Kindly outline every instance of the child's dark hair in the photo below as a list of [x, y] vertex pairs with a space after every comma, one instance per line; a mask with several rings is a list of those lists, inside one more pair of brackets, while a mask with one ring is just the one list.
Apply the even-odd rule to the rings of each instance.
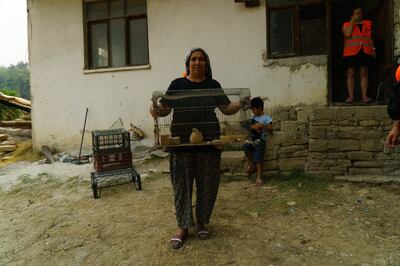
[[254, 97], [256, 98], [252, 98], [250, 103], [250, 107], [253, 108], [259, 108], [264, 109], [264, 104], [263, 100], [259, 97]]

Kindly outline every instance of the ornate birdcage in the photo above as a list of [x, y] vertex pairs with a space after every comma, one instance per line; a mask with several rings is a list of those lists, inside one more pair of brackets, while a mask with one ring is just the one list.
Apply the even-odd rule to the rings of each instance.
[[[202, 89], [167, 91], [157, 91], [153, 93], [152, 98], [153, 104], [158, 106], [157, 109], [161, 115], [154, 122], [155, 143], [157, 147], [220, 145], [230, 143], [242, 142], [247, 139], [249, 128], [249, 123], [250, 113], [248, 104], [250, 99], [250, 90], [245, 88], [236, 88], [224, 89], [219, 88], [215, 89]], [[233, 114], [229, 113], [229, 107], [230, 103], [240, 103], [242, 108], [237, 112]]]

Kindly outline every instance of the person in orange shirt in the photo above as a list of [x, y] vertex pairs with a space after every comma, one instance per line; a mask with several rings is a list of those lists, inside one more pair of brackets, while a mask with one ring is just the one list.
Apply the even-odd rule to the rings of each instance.
[[[393, 126], [391, 130], [387, 136], [385, 143], [386, 146], [393, 148], [399, 145], [400, 129], [400, 120], [395, 120], [393, 124]], [[399, 64], [395, 73], [395, 79], [397, 83], [396, 87], [398, 88], [396, 89], [400, 89], [400, 66]]]
[[351, 20], [343, 24], [342, 31], [344, 38], [344, 47], [343, 52], [344, 62], [347, 69], [347, 82], [348, 98], [346, 99], [346, 103], [352, 103], [354, 100], [354, 90], [355, 84], [354, 80], [357, 67], [359, 70], [361, 82], [362, 100], [365, 104], [371, 102], [371, 98], [367, 97], [368, 85], [368, 67], [372, 64], [373, 60], [376, 55], [372, 35], [372, 22], [369, 20], [363, 20], [363, 13], [361, 8], [355, 8], [352, 13]]

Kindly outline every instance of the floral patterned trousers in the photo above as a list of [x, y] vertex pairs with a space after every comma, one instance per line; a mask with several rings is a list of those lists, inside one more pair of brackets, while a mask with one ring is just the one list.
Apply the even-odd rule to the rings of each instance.
[[196, 183], [196, 219], [205, 225], [209, 222], [218, 192], [221, 154], [221, 151], [202, 151], [200, 152], [171, 152], [170, 160], [171, 180], [174, 192], [174, 201], [177, 223], [180, 228], [188, 228], [194, 224], [192, 209], [192, 194], [194, 180]]

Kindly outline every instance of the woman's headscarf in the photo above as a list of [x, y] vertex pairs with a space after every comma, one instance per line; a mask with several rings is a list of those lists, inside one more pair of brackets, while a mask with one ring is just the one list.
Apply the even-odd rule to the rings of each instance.
[[190, 58], [193, 52], [197, 51], [201, 51], [203, 54], [205, 58], [206, 64], [206, 68], [205, 75], [206, 77], [211, 79], [212, 77], [212, 72], [209, 57], [207, 53], [201, 48], [196, 47], [189, 50], [186, 55], [185, 62], [186, 71], [186, 75], [190, 75], [189, 65], [190, 63]]

